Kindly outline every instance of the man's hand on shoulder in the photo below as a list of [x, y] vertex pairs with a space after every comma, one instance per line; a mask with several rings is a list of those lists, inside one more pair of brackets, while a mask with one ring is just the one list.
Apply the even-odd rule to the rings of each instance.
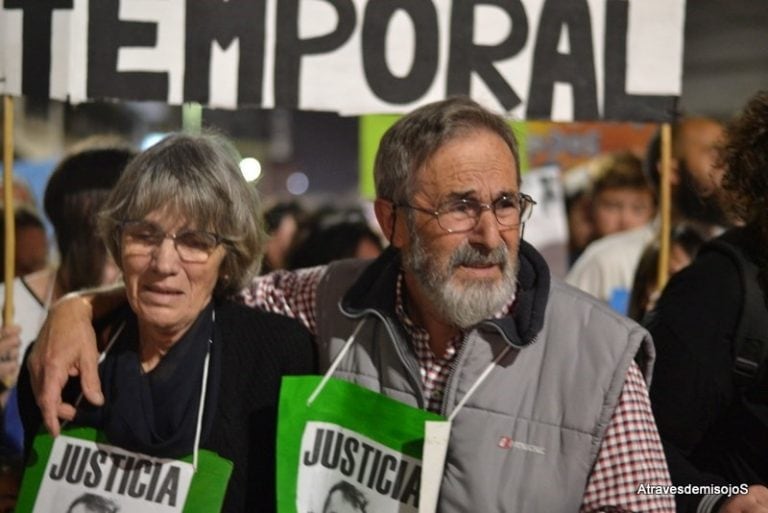
[[746, 495], [734, 495], [727, 499], [719, 509], [717, 513], [768, 513], [768, 488], [761, 485], [751, 485]]
[[79, 376], [84, 397], [90, 402], [96, 405], [104, 404], [98, 374], [98, 351], [95, 334], [92, 325], [92, 307], [90, 301], [82, 296], [70, 295], [63, 298], [50, 310], [49, 315], [28, 358], [31, 385], [45, 425], [52, 435], [57, 436], [60, 430], [59, 419], [72, 420], [76, 414], [74, 406], [63, 402], [61, 395], [69, 377]]

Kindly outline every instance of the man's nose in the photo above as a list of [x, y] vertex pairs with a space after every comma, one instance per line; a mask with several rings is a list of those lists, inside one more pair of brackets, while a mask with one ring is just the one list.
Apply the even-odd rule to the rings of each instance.
[[492, 249], [497, 247], [501, 242], [500, 226], [492, 209], [486, 208], [481, 211], [475, 227], [470, 233], [470, 243], [480, 244], [487, 248]]

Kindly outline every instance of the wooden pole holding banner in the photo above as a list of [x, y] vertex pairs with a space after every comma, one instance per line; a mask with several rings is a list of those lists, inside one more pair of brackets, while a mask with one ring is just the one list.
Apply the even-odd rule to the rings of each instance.
[[[15, 272], [15, 231], [13, 169], [13, 113], [14, 103], [12, 97], [5, 95], [4, 100], [4, 126], [3, 161], [4, 165], [3, 172], [4, 208], [4, 239], [5, 245], [4, 256], [5, 260], [4, 273], [5, 284], [3, 318], [3, 326], [13, 325], [14, 313], [13, 293], [14, 289], [13, 284]], [[6, 388], [13, 387], [12, 377], [2, 381]], [[7, 355], [0, 355], [0, 358], [7, 358]]]
[[660, 189], [660, 214], [659, 253], [657, 283], [657, 290], [660, 291], [664, 288], [668, 279], [668, 267], [670, 252], [671, 214], [671, 186], [670, 182], [671, 170], [671, 146], [672, 140], [670, 123], [664, 123], [661, 128], [661, 166]]
[[4, 143], [3, 147], [4, 167], [3, 173], [4, 185], [4, 201], [5, 251], [4, 256], [5, 260], [4, 273], [5, 292], [3, 318], [3, 326], [13, 324], [14, 311], [13, 298], [13, 281], [15, 273], [15, 238], [13, 168], [13, 98], [6, 95], [4, 99]]

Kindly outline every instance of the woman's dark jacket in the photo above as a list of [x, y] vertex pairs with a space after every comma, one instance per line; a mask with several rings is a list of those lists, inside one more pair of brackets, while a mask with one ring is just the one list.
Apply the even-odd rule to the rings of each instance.
[[[76, 422], [104, 430], [111, 442], [128, 449], [147, 453], [153, 456], [176, 457], [191, 453], [204, 359], [210, 338], [211, 359], [200, 447], [214, 452], [234, 464], [222, 512], [267, 512], [275, 510], [275, 456], [277, 409], [281, 376], [295, 374], [310, 374], [316, 372], [316, 354], [310, 333], [295, 320], [228, 302], [215, 306], [215, 322], [211, 323], [211, 308], [206, 308], [185, 336], [174, 345], [157, 366], [145, 376], [140, 371], [126, 377], [125, 368], [138, 367], [136, 322], [134, 313], [125, 307], [112, 327], [126, 321], [126, 327], [99, 368], [106, 405], [101, 408], [84, 407], [79, 410]], [[42, 420], [31, 391], [28, 373], [25, 366], [19, 381], [19, 402], [29, 450], [33, 436], [40, 428]], [[145, 385], [125, 386], [129, 382], [146, 383], [146, 379], [174, 367], [172, 380], [156, 390]], [[65, 391], [64, 399], [72, 404], [79, 394], [79, 382], [73, 378]], [[179, 358], [186, 348], [195, 346], [195, 350]], [[123, 400], [125, 393], [134, 394], [135, 400]], [[109, 410], [110, 405], [117, 405], [121, 411]], [[142, 432], [134, 441], [134, 432]], [[163, 398], [167, 394], [174, 394], [173, 398]]]

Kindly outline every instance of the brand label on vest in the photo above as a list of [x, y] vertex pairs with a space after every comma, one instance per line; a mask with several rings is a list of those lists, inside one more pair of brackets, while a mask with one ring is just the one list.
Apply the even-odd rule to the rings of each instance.
[[339, 510], [345, 505], [351, 511], [417, 513], [419, 505], [419, 495], [422, 466], [420, 461], [383, 445], [361, 434], [331, 423], [319, 422], [308, 422], [304, 431], [301, 444], [297, 496], [297, 510], [302, 512], [311, 511], [317, 512]]
[[191, 464], [174, 460], [155, 458], [138, 453], [133, 453], [113, 446], [61, 435], [55, 439], [35, 503], [34, 513], [47, 513], [55, 511], [69, 511], [74, 506], [81, 504], [89, 511], [140, 511], [144, 513], [161, 513], [182, 512], [194, 471]]

